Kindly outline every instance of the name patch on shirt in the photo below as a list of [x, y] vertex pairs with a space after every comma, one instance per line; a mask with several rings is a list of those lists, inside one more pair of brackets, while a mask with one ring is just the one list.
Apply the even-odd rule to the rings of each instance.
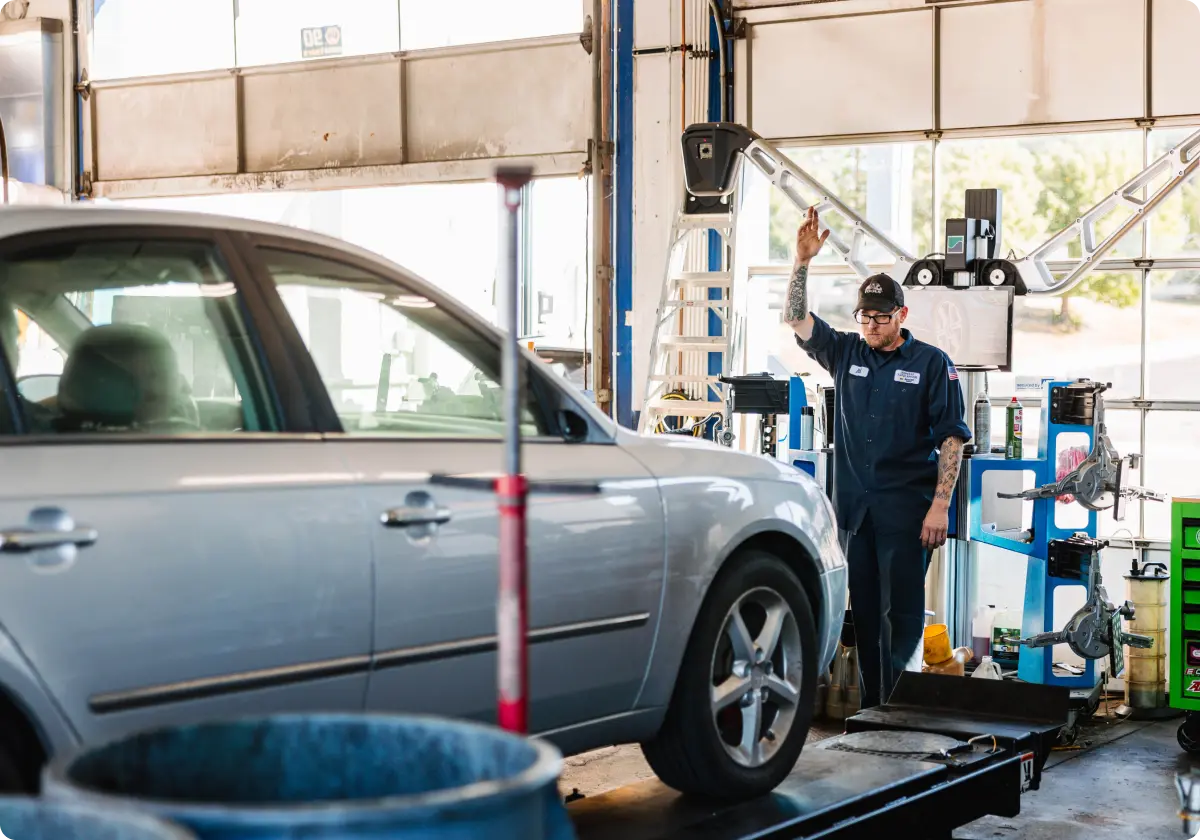
[[868, 368], [863, 366], [851, 365], [849, 371], [852, 376], [865, 377], [868, 375]]
[[895, 381], [910, 384], [918, 384], [920, 381], [920, 373], [901, 370], [897, 370], [895, 374]]

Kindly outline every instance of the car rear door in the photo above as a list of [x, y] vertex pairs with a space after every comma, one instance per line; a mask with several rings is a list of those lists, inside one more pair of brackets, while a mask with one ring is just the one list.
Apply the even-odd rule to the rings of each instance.
[[310, 430], [312, 421], [276, 336], [260, 329], [266, 318], [261, 295], [247, 282], [226, 234], [181, 228], [119, 227], [78, 228], [0, 241], [0, 335], [7, 336], [0, 377], [10, 398], [18, 389], [13, 373], [19, 369], [33, 399], [9, 399], [10, 429], [0, 436], [0, 624], [33, 664], [84, 740], [100, 739], [143, 726], [244, 713], [362, 709], [365, 697], [371, 632], [371, 569], [362, 502], [338, 457]]
[[[375, 646], [367, 707], [374, 710], [436, 713], [492, 721], [496, 715], [496, 603], [499, 523], [493, 493], [436, 483], [432, 476], [495, 476], [503, 467], [498, 345], [494, 334], [472, 323], [459, 307], [387, 267], [336, 250], [263, 239], [255, 247], [260, 270], [275, 283], [297, 328], [297, 357], [310, 354], [313, 386], [330, 409], [328, 444], [358, 481], [372, 529], [376, 581]], [[663, 521], [657, 483], [644, 467], [576, 414], [581, 439], [568, 443], [561, 422], [568, 405], [532, 366], [523, 422], [526, 472], [532, 481], [598, 482], [597, 495], [534, 494], [529, 507], [531, 727], [542, 732], [629, 711], [642, 685], [656, 628], [664, 566]], [[321, 312], [321, 329], [314, 329], [313, 312]]]

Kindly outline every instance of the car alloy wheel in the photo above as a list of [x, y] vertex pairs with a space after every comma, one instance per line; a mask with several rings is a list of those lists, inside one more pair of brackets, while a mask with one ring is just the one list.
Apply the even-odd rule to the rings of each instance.
[[712, 660], [710, 702], [712, 720], [724, 749], [733, 760], [743, 767], [756, 768], [770, 761], [785, 741], [796, 719], [803, 675], [800, 634], [795, 617], [785, 598], [769, 587], [758, 587], [742, 595], [727, 612]]
[[710, 585], [695, 620], [662, 726], [653, 737], [643, 742], [643, 754], [661, 781], [685, 794], [727, 801], [742, 801], [769, 793], [790, 774], [808, 736], [819, 674], [817, 628], [809, 598], [797, 575], [776, 554], [756, 548], [745, 548], [732, 555]]

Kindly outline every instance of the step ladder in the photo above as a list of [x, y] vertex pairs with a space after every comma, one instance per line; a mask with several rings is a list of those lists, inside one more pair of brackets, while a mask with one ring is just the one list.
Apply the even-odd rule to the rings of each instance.
[[[718, 202], [702, 202], [688, 194], [673, 223], [666, 272], [652, 336], [651, 364], [638, 431], [661, 431], [694, 427], [698, 433], [708, 419], [720, 414], [722, 425], [727, 426], [726, 386], [720, 380], [730, 371], [733, 277], [730, 267], [736, 228], [737, 208], [733, 194]], [[721, 270], [709, 270], [711, 234], [719, 236], [723, 264]], [[710, 334], [714, 319], [709, 316], [714, 315], [719, 334]], [[711, 359], [720, 359], [714, 374]]]

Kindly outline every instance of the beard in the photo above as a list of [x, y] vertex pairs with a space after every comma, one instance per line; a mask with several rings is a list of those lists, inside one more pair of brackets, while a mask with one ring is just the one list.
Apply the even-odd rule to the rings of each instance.
[[864, 338], [870, 347], [877, 350], [885, 348], [894, 343], [898, 336], [898, 333], [890, 333], [865, 334]]

